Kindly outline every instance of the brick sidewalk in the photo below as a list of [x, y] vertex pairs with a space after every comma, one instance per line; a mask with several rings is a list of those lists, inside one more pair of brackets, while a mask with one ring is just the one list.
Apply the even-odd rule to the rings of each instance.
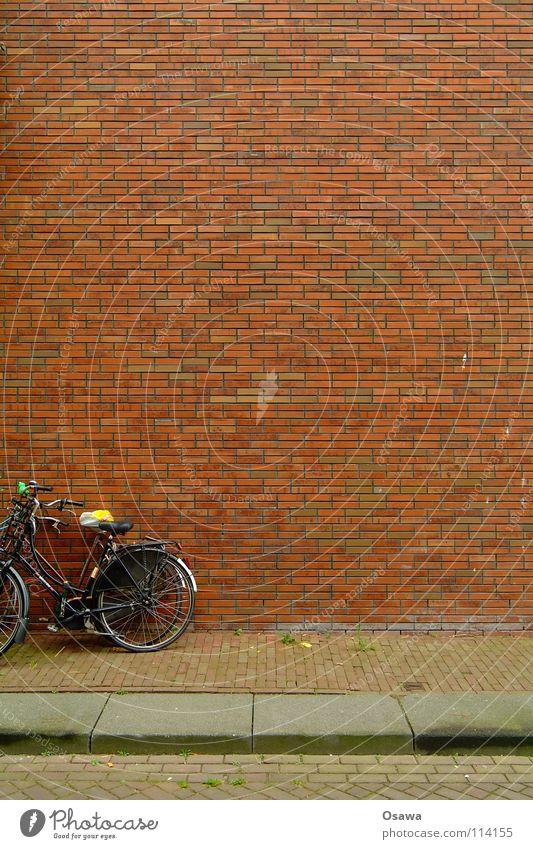
[[187, 633], [170, 649], [156, 653], [132, 654], [112, 647], [102, 639], [85, 634], [75, 640], [64, 635], [31, 634], [26, 643], [13, 649], [0, 660], [0, 691], [94, 691], [117, 692], [167, 691], [328, 692], [364, 691], [390, 693], [421, 692], [533, 692], [533, 636], [397, 636], [390, 633], [358, 637], [348, 633], [296, 635], [294, 644], [285, 645], [279, 633], [244, 633], [240, 635], [220, 631]]
[[533, 799], [533, 758], [513, 756], [490, 757], [468, 756], [445, 757], [403, 756], [264, 756], [260, 755], [224, 756], [115, 756], [110, 757], [72, 756], [34, 756], [0, 757], [0, 797], [16, 799], [386, 799]]

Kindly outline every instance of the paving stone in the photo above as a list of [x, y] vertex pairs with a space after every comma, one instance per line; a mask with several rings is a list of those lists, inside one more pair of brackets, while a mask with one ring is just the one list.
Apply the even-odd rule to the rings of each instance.
[[306, 781], [318, 784], [327, 785], [331, 783], [338, 783], [340, 784], [349, 782], [349, 775], [346, 773], [337, 773], [333, 774], [329, 773], [319, 773], [318, 772], [306, 776]]
[[337, 773], [340, 774], [352, 771], [365, 773], [375, 765], [368, 764], [364, 766], [360, 764], [356, 766], [348, 764], [337, 764], [333, 763], [329, 765], [319, 764], [318, 767], [319, 772], [324, 773], [333, 774]]
[[326, 754], [367, 753], [402, 753], [412, 751], [412, 738], [410, 730], [398, 702], [388, 696], [362, 694], [336, 696], [306, 695], [255, 696], [254, 708], [254, 749], [267, 753], [273, 752]]
[[91, 750], [96, 753], [123, 750], [133, 753], [178, 754], [183, 749], [221, 754], [247, 752], [252, 752], [252, 724], [253, 696], [244, 694], [138, 694], [109, 700], [97, 723], [92, 736]]
[[531, 767], [531, 763], [523, 763], [516, 762], [511, 766], [514, 774], [524, 773], [528, 775], [533, 782], [533, 773]]

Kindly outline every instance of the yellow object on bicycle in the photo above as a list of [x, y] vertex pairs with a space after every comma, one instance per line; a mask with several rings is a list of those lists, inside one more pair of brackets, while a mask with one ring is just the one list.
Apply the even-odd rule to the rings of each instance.
[[99, 522], [106, 521], [114, 521], [113, 515], [107, 510], [97, 510], [90, 512], [85, 512], [80, 515], [79, 521], [82, 526], [98, 530]]

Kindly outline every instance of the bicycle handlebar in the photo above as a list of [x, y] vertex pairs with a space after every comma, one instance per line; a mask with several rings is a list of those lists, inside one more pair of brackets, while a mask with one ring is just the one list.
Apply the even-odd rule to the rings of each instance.
[[36, 491], [40, 490], [41, 491], [52, 491], [54, 487], [50, 486], [47, 486], [38, 484], [35, 480], [30, 480], [28, 486], [32, 488]]
[[61, 510], [66, 506], [76, 506], [83, 507], [85, 502], [70, 500], [72, 499], [58, 499], [48, 503], [43, 503], [42, 506], [47, 508], [51, 508]]
[[[30, 497], [29, 492], [30, 488], [34, 490], [35, 494], [39, 491], [48, 492], [52, 491], [53, 487], [38, 484], [36, 480], [30, 480], [27, 486], [23, 481], [18, 481], [18, 495], [21, 496]], [[45, 506], [59, 507], [57, 508], [62, 510], [65, 505], [72, 506], [83, 507], [85, 502], [64, 498], [66, 499], [58, 499]]]

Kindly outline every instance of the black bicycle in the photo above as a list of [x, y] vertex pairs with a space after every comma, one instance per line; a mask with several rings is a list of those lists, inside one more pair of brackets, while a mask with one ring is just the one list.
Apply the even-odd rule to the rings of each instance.
[[[63, 577], [35, 547], [35, 538], [39, 523], [50, 523], [57, 531], [67, 523], [58, 518], [42, 514], [43, 509], [72, 512], [74, 506], [83, 507], [83, 502], [64, 498], [41, 504], [38, 497], [39, 491], [51, 491], [52, 487], [40, 485], [32, 479], [29, 484], [19, 483], [17, 496], [12, 497], [7, 519], [0, 526], [0, 654], [5, 653], [13, 644], [23, 642], [28, 631], [30, 593], [18, 567], [42, 584], [55, 600], [53, 624], [48, 627], [54, 631], [83, 629], [103, 635], [122, 648], [136, 652], [156, 651], [169, 646], [185, 631], [193, 615], [197, 586], [178, 542], [149, 538], [126, 546], [117, 542], [117, 537], [126, 534], [134, 525], [129, 521], [100, 521], [95, 523], [96, 538], [82, 569], [79, 581], [81, 585], [92, 563], [92, 568], [84, 587], [74, 585]], [[167, 552], [167, 546], [175, 546], [180, 555]]]

